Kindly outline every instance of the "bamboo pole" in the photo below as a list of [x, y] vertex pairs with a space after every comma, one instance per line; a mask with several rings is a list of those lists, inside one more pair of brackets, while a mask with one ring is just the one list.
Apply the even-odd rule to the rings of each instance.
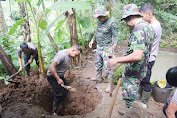
[[117, 84], [114, 96], [113, 97], [112, 101], [109, 112], [108, 117], [109, 118], [111, 118], [112, 111], [117, 97], [118, 91], [120, 87], [122, 80], [122, 78], [120, 78]]

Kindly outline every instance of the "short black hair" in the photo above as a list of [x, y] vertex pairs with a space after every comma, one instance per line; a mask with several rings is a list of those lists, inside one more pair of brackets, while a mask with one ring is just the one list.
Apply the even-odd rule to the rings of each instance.
[[149, 13], [153, 13], [151, 14], [154, 15], [154, 10], [153, 6], [149, 3], [145, 3], [139, 10], [139, 12]]
[[173, 67], [168, 70], [166, 74], [166, 79], [169, 84], [173, 86], [177, 87], [177, 66], [175, 67]]
[[20, 46], [21, 49], [23, 50], [27, 48], [28, 48], [28, 47], [27, 43], [22, 43]]
[[82, 46], [80, 45], [75, 44], [71, 47], [76, 49], [79, 50], [82, 54]]

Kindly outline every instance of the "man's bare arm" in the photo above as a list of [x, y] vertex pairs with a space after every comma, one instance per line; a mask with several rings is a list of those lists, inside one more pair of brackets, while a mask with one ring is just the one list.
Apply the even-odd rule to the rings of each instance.
[[133, 63], [141, 60], [143, 56], [144, 50], [137, 49], [132, 51], [134, 52], [126, 56], [113, 58], [109, 60], [108, 65], [108, 67], [112, 67], [116, 65], [118, 63]]
[[167, 118], [176, 118], [175, 113], [176, 111], [177, 113], [177, 105], [172, 101], [174, 100], [171, 100], [166, 110], [166, 112]]

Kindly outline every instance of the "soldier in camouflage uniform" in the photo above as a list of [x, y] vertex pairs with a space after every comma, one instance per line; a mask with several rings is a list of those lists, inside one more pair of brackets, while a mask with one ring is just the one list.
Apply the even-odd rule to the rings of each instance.
[[97, 48], [95, 57], [96, 73], [96, 81], [102, 82], [102, 73], [103, 61], [105, 66], [105, 71], [108, 75], [108, 77], [109, 83], [107, 89], [106, 87], [106, 92], [110, 92], [112, 90], [113, 82], [113, 69], [108, 69], [106, 64], [108, 59], [108, 58], [112, 56], [112, 49], [113, 51], [116, 47], [118, 41], [118, 37], [117, 26], [115, 22], [107, 16], [109, 13], [102, 5], [95, 10], [94, 18], [95, 16], [98, 20], [97, 24], [97, 28], [94, 34], [93, 38], [89, 44], [89, 47], [92, 48], [92, 45], [95, 40], [97, 43]]
[[[125, 56], [121, 57], [113, 58], [109, 60], [108, 65], [109, 67], [113, 67], [115, 64], [120, 63], [124, 63], [124, 68], [122, 77], [123, 79], [122, 84], [123, 94], [123, 100], [125, 100], [125, 102], [128, 108], [136, 101], [138, 100], [138, 90], [140, 83], [142, 80], [146, 75], [147, 70], [147, 66], [154, 36], [154, 31], [150, 24], [146, 22], [143, 20], [138, 8], [137, 5], [133, 4], [128, 4], [130, 5], [126, 5], [123, 9], [123, 16], [121, 20], [124, 20], [129, 27], [133, 27], [134, 28], [131, 34], [128, 39], [128, 48], [126, 52]], [[148, 107], [145, 104], [141, 103], [143, 108], [144, 108]]]

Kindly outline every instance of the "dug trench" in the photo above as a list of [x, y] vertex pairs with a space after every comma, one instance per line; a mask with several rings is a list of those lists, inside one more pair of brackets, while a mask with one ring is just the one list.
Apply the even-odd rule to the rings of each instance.
[[[27, 78], [15, 77], [13, 81], [15, 81], [18, 83], [11, 83], [5, 88], [0, 92], [0, 96], [1, 104], [3, 108], [2, 115], [3, 118], [31, 118], [50, 117], [52, 108], [53, 96], [52, 90], [46, 78], [43, 79], [39, 78], [39, 74], [37, 70], [33, 70], [31, 73], [31, 76]], [[76, 73], [78, 72], [67, 71], [65, 75], [66, 80], [68, 81], [69, 85], [75, 88], [77, 92], [69, 92], [68, 96], [65, 99], [59, 107], [58, 111], [61, 111], [57, 114], [61, 116], [74, 115], [79, 115], [88, 113], [94, 110], [97, 106], [101, 102], [102, 96], [94, 85], [96, 83], [90, 83], [79, 78], [77, 78], [81, 76], [76, 77], [74, 73], [78, 74]]]

